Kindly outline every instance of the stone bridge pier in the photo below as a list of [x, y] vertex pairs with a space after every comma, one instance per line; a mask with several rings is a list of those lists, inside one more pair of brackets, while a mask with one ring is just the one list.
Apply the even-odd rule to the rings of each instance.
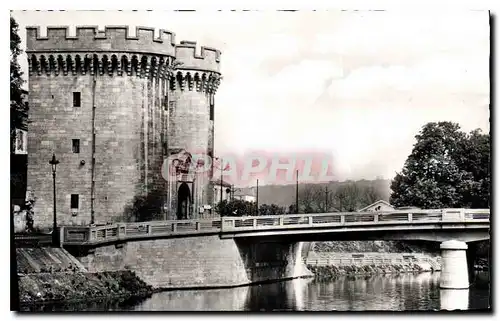
[[478, 246], [477, 247], [477, 242], [466, 243], [462, 241], [454, 240], [450, 240], [441, 243], [440, 246], [442, 258], [441, 270], [440, 287], [442, 289], [452, 289], [456, 290], [461, 289], [468, 289], [471, 283], [473, 283], [475, 274], [474, 263], [476, 259]]

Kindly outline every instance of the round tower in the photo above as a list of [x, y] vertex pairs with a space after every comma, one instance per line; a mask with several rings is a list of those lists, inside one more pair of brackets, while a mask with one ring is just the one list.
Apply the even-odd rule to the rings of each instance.
[[[169, 80], [176, 54], [174, 34], [160, 29], [159, 37], [155, 37], [153, 28], [136, 27], [136, 36], [131, 36], [127, 26], [106, 26], [102, 32], [95, 26], [76, 27], [76, 36], [69, 36], [68, 27], [48, 27], [46, 36], [42, 37], [38, 27], [27, 27], [27, 52], [29, 63], [29, 80], [28, 177], [28, 189], [36, 196], [35, 211], [35, 225], [50, 226], [53, 218], [53, 204], [52, 177], [49, 161], [54, 152], [59, 161], [56, 175], [56, 190], [57, 220], [59, 224], [84, 224], [131, 220], [164, 219], [167, 184], [160, 173], [167, 142]], [[188, 100], [182, 96], [184, 91], [179, 91], [182, 102]], [[215, 60], [215, 53], [210, 60]]]
[[[170, 80], [170, 95], [168, 112], [169, 116], [168, 137], [168, 156], [185, 154], [188, 158], [196, 154], [206, 155], [212, 158], [214, 154], [214, 110], [215, 106], [214, 97], [221, 80], [220, 67], [220, 51], [206, 47], [201, 47], [201, 54], [196, 54], [196, 42], [188, 41], [181, 41], [175, 48], [176, 63], [174, 76]], [[210, 182], [212, 175], [211, 171], [198, 174], [194, 173], [181, 173], [169, 182], [168, 206], [171, 214], [176, 214], [169, 219], [197, 218], [205, 205], [212, 205], [213, 191]], [[209, 168], [210, 164], [198, 164]]]

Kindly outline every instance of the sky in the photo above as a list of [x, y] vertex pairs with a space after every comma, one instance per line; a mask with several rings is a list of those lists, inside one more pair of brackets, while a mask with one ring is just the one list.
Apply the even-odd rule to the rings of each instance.
[[[23, 49], [25, 45], [26, 25], [46, 26], [69, 25], [73, 34], [75, 25], [129, 25], [135, 33], [135, 26], [145, 26], [174, 31], [177, 41], [194, 40], [200, 45], [214, 47], [222, 51], [221, 68], [223, 79], [216, 95], [215, 122], [215, 155], [240, 154], [253, 150], [272, 152], [300, 152], [313, 149], [332, 154], [336, 180], [385, 178], [390, 179], [401, 169], [415, 142], [414, 136], [429, 121], [451, 121], [459, 123], [463, 130], [468, 132], [478, 127], [489, 133], [489, 74], [490, 32], [488, 11], [437, 12], [399, 11], [382, 11], [219, 12], [213, 11], [181, 12], [164, 11], [146, 12], [55, 12], [15, 11], [11, 14], [19, 22]], [[27, 67], [25, 55], [20, 62], [25, 71]]]

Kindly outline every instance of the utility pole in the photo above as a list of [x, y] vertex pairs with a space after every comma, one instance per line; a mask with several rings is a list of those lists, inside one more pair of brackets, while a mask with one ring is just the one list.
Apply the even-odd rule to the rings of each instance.
[[259, 181], [257, 178], [256, 193], [256, 215], [260, 214], [259, 213], [259, 206], [258, 203], [259, 205], [258, 195], [259, 197], [258, 191], [259, 185]]
[[298, 193], [298, 170], [296, 170], [296, 214], [300, 213], [299, 212], [299, 208]]
[[326, 185], [325, 188], [325, 213], [328, 212], [328, 185]]
[[223, 160], [221, 157], [221, 168], [220, 185], [220, 201], [222, 207], [223, 195]]

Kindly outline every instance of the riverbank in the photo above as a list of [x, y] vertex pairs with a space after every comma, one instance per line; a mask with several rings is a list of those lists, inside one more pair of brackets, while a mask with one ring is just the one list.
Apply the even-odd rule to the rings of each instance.
[[372, 275], [379, 274], [383, 275], [387, 274], [404, 273], [419, 273], [428, 270], [423, 268], [419, 264], [409, 263], [404, 264], [373, 265], [362, 265], [358, 266], [354, 265], [336, 266], [323, 266], [307, 265], [307, 267], [314, 275], [317, 280], [327, 280], [335, 278], [339, 276], [362, 275]]
[[110, 300], [120, 300], [148, 298], [154, 293], [154, 289], [143, 281], [132, 271], [121, 271], [90, 273], [88, 272], [76, 272], [37, 273], [33, 274], [19, 275], [18, 280], [20, 294], [19, 299], [22, 310], [26, 310], [26, 306], [30, 306], [44, 304], [70, 303], [84, 302], [89, 303]]

